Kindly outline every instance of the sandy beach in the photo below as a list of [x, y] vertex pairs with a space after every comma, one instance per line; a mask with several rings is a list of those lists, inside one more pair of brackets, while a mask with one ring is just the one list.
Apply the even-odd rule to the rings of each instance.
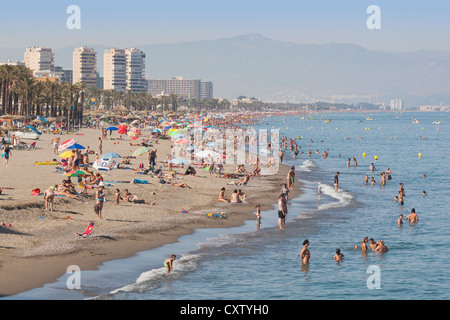
[[[106, 172], [102, 171], [105, 181], [130, 181], [134, 179], [147, 179], [149, 184], [117, 183], [105, 187], [106, 199], [103, 210], [103, 220], [98, 220], [94, 212], [95, 190], [89, 189], [87, 194], [80, 194], [74, 199], [64, 196], [55, 198], [53, 213], [45, 210], [43, 196], [30, 195], [33, 189], [39, 188], [42, 192], [50, 186], [61, 183], [65, 176], [52, 165], [34, 165], [35, 162], [61, 159], [53, 153], [51, 141], [56, 135], [43, 134], [37, 142], [37, 148], [30, 150], [13, 150], [8, 167], [0, 166], [2, 193], [0, 197], [0, 221], [6, 224], [0, 227], [0, 296], [16, 294], [54, 281], [65, 273], [69, 265], [77, 265], [83, 270], [94, 269], [104, 261], [132, 256], [137, 252], [177, 241], [179, 236], [190, 233], [196, 228], [229, 227], [242, 224], [244, 220], [255, 219], [255, 206], [260, 203], [262, 211], [272, 209], [276, 204], [282, 185], [285, 181], [289, 167], [282, 165], [276, 174], [251, 179], [247, 185], [240, 187], [227, 184], [234, 179], [210, 176], [208, 171], [197, 168], [197, 176], [178, 175], [186, 169], [175, 168], [177, 175], [173, 181], [178, 183], [185, 182], [190, 188], [181, 188], [161, 183], [150, 175], [141, 175], [130, 169], [117, 169]], [[78, 135], [61, 135], [61, 141], [72, 138], [77, 139], [78, 143], [96, 151], [101, 131], [96, 129], [82, 129]], [[108, 140], [103, 140], [103, 153], [115, 152], [123, 156], [131, 155], [138, 147], [130, 145], [130, 141]], [[118, 206], [114, 202], [114, 194], [116, 187], [123, 194], [125, 189], [142, 199], [157, 203], [152, 205], [122, 202]], [[247, 196], [247, 203], [227, 203], [217, 201], [221, 187], [226, 187], [226, 196], [230, 196], [234, 189], [241, 189]], [[153, 147], [158, 150], [157, 167], [167, 160], [171, 145], [171, 140], [161, 140]], [[90, 222], [96, 222], [92, 234], [89, 238], [77, 237], [75, 233], [84, 231]], [[138, 168], [139, 163], [147, 164], [146, 154], [133, 159], [126, 166], [130, 168]], [[226, 218], [209, 217], [205, 214], [226, 212]], [[291, 199], [301, 193], [299, 184], [291, 193]], [[225, 171], [234, 171], [234, 165], [225, 165]], [[251, 171], [252, 165], [246, 165], [246, 169]], [[182, 214], [182, 208], [189, 212]]]

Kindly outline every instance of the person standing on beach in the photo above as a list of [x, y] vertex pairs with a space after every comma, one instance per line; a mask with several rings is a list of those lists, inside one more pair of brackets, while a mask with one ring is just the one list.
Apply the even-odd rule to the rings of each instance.
[[95, 201], [96, 203], [94, 209], [94, 211], [96, 212], [98, 220], [102, 219], [102, 214], [103, 204], [105, 199], [104, 188], [103, 186], [99, 186], [98, 190], [96, 192], [96, 197]]
[[53, 207], [55, 191], [55, 187], [52, 186], [45, 190], [43, 194], [45, 203], [45, 210], [50, 210], [52, 213], [53, 211]]
[[3, 151], [3, 155], [5, 158], [5, 162], [4, 160], [3, 166], [9, 167], [8, 166], [9, 159], [12, 154], [11, 152], [11, 148], [9, 143], [6, 143], [4, 148]]
[[101, 156], [102, 152], [102, 140], [100, 136], [99, 138], [99, 143], [98, 148], [99, 146], [99, 152], [98, 152]]
[[53, 151], [55, 155], [57, 154], [59, 145], [60, 139], [59, 137], [54, 137], [56, 138], [53, 138], [51, 142], [53, 146]]
[[335, 193], [336, 192], [338, 191], [339, 180], [338, 182], [338, 177], [340, 173], [341, 172], [336, 172], [336, 174], [334, 178]]

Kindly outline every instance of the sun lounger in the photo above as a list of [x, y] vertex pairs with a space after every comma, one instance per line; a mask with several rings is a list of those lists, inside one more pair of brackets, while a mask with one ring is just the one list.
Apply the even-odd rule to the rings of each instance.
[[92, 231], [94, 226], [94, 222], [91, 222], [88, 226], [85, 232], [83, 233], [74, 233], [78, 236], [82, 237], [86, 237], [90, 236], [90, 235]]

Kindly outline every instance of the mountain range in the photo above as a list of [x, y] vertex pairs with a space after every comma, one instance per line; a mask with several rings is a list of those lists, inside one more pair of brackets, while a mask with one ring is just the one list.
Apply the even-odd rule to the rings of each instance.
[[[279, 41], [267, 38], [259, 34], [250, 34], [234, 37], [200, 41], [143, 45], [137, 48], [146, 53], [146, 75], [151, 79], [166, 79], [178, 76], [194, 79], [201, 79], [214, 82], [214, 96], [233, 99], [239, 96], [256, 97], [264, 101], [279, 102], [308, 102], [321, 101], [350, 103], [355, 102], [388, 103], [392, 99], [402, 99], [407, 106], [415, 106], [423, 104], [450, 104], [450, 52], [443, 52], [424, 50], [412, 52], [396, 52], [369, 50], [357, 45], [337, 43], [321, 44], [302, 44]], [[73, 47], [54, 49], [56, 64], [68, 69], [72, 69], [72, 55]], [[13, 60], [23, 60], [24, 48], [18, 49], [0, 48], [0, 61]], [[102, 76], [104, 46], [87, 45], [96, 49], [98, 57], [98, 70]]]

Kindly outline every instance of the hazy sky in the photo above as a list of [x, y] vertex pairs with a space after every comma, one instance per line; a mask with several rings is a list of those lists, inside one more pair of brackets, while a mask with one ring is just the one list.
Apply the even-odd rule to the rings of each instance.
[[[0, 7], [1, 12], [0, 27], [0, 47], [20, 48], [35, 45], [40, 45], [55, 48], [79, 45], [98, 45], [122, 47], [138, 47], [145, 44], [202, 40], [209, 40], [252, 33], [258, 33], [275, 40], [300, 43], [327, 43], [332, 42], [357, 44], [369, 49], [393, 51], [411, 51], [423, 49], [436, 50], [450, 50], [450, 43], [448, 34], [450, 30], [450, 0], [418, 1], [380, 0], [367, 1], [363, 0], [279, 0], [275, 1], [259, 0], [158, 0], [109, 0], [70, 0], [21, 0], [7, 1], [3, 0]], [[69, 30], [66, 26], [66, 21], [70, 15], [65, 12], [69, 5], [78, 5], [81, 11], [81, 30]], [[366, 11], [369, 5], [378, 5], [381, 10], [381, 30], [369, 30], [366, 26], [366, 21], [370, 15]]]

